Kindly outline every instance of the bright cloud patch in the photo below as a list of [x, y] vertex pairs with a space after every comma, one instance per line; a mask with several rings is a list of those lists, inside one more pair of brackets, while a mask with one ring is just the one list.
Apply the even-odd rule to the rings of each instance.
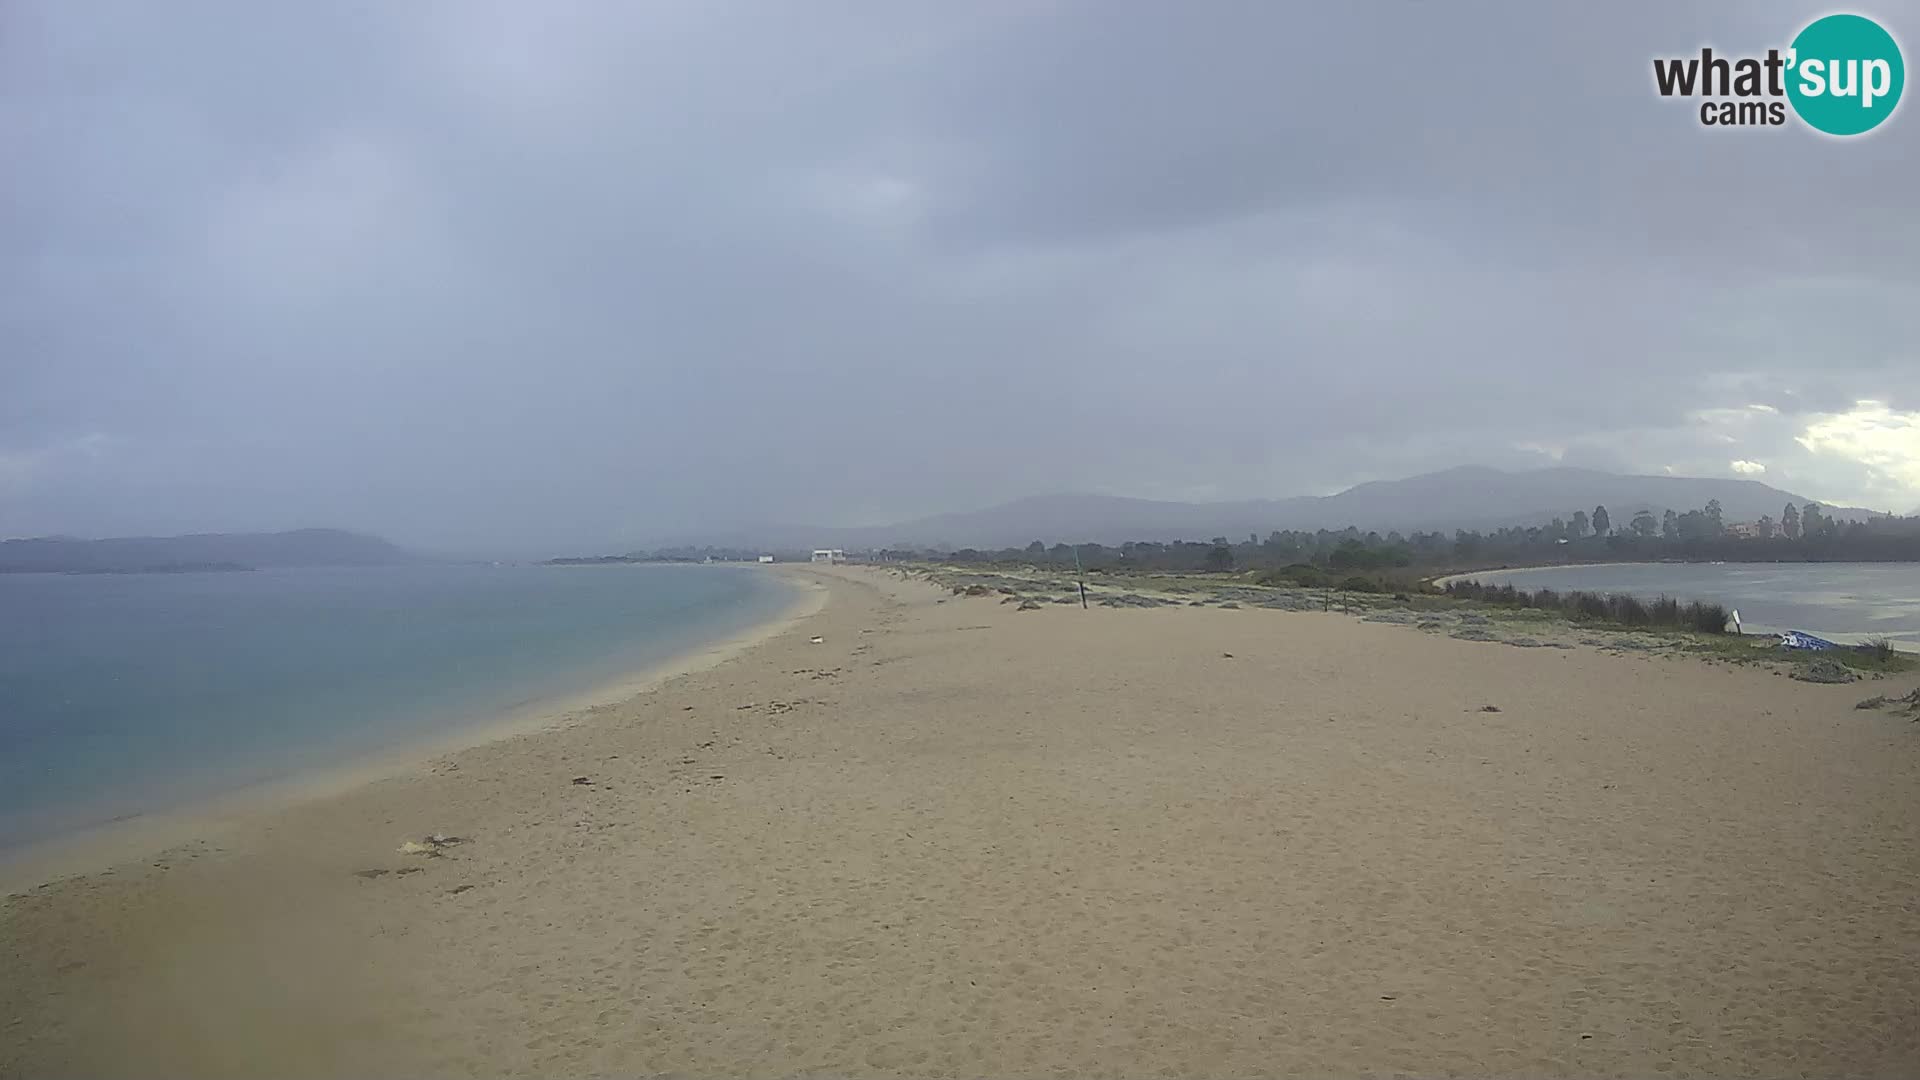
[[1729, 465], [1733, 472], [1743, 475], [1757, 475], [1766, 473], [1766, 466], [1758, 462], [1747, 460], [1732, 460]]
[[1811, 453], [1848, 459], [1866, 467], [1880, 486], [1920, 493], [1920, 412], [1897, 412], [1878, 400], [1862, 400], [1846, 413], [1822, 414], [1815, 418], [1796, 441]]

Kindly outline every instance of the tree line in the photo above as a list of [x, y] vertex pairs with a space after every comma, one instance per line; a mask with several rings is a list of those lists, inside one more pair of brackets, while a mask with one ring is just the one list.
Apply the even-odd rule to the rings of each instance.
[[1119, 546], [1033, 542], [1021, 548], [940, 551], [886, 550], [874, 554], [887, 559], [937, 558], [960, 564], [1023, 564], [1065, 569], [1078, 564], [1088, 569], [1222, 572], [1246, 569], [1312, 568], [1335, 574], [1484, 568], [1501, 564], [1632, 561], [1920, 561], [1920, 517], [1885, 516], [1862, 521], [1837, 520], [1816, 502], [1784, 506], [1777, 520], [1770, 515], [1736, 527], [1726, 522], [1721, 504], [1715, 499], [1700, 509], [1656, 515], [1641, 508], [1619, 523], [1604, 505], [1554, 518], [1545, 525], [1507, 527], [1490, 531], [1365, 532], [1353, 527], [1340, 530], [1280, 530], [1235, 540], [1222, 536], [1206, 541], [1130, 541]]

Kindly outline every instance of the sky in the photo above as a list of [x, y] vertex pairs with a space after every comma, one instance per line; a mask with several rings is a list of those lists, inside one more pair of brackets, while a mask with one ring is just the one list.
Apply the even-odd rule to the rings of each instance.
[[[338, 525], [438, 549], [602, 549], [762, 521], [869, 525], [1061, 490], [1199, 500], [1310, 495], [1464, 463], [1755, 478], [1821, 501], [1906, 512], [1920, 504], [1920, 104], [1907, 102], [1875, 133], [1841, 141], [1798, 127], [1715, 130], [1652, 88], [1654, 56], [1764, 53], [1827, 9], [1802, 3], [1149, 2], [329, 3], [9, 2], [0, 10], [0, 536], [147, 534]], [[1920, 50], [1920, 3], [1860, 9]]]

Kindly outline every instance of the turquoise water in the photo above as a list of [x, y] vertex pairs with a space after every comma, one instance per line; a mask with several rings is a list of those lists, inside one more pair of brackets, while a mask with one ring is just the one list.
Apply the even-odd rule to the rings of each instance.
[[0, 848], [228, 791], [430, 738], [655, 662], [769, 619], [792, 600], [792, 591], [765, 572], [737, 567], [624, 565], [588, 567], [432, 565], [424, 566], [141, 575], [0, 575]]
[[1794, 629], [1847, 640], [1885, 636], [1906, 649], [1920, 649], [1920, 563], [1727, 563], [1723, 564], [1620, 564], [1491, 571], [1459, 576], [1497, 584], [1511, 583], [1517, 588], [1621, 592], [1648, 598], [1664, 595], [1683, 600], [1717, 601], [1739, 611], [1747, 629]]

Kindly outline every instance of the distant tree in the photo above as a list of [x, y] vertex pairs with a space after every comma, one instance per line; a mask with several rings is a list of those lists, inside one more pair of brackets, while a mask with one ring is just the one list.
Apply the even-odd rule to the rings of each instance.
[[1235, 564], [1232, 548], [1226, 544], [1224, 537], [1217, 538], [1205, 558], [1206, 569], [1213, 571], [1229, 571], [1233, 569]]
[[1703, 510], [1712, 535], [1716, 537], [1724, 534], [1725, 530], [1722, 506], [1718, 499], [1710, 499]]
[[1800, 516], [1801, 532], [1804, 537], [1811, 539], [1824, 535], [1829, 529], [1829, 523], [1821, 516], [1819, 503], [1810, 501], [1802, 506]]
[[1652, 537], [1658, 534], [1659, 524], [1650, 511], [1642, 510], [1635, 514], [1630, 523], [1629, 528], [1634, 534], [1644, 537]]
[[1800, 538], [1801, 532], [1801, 522], [1799, 513], [1796, 507], [1789, 502], [1784, 506], [1781, 522], [1781, 533], [1787, 538], [1791, 540]]
[[1578, 510], [1573, 513], [1571, 523], [1571, 538], [1578, 539], [1586, 535], [1589, 528], [1589, 518], [1585, 510]]
[[1660, 534], [1665, 538], [1670, 540], [1677, 539], [1680, 534], [1678, 516], [1675, 511], [1670, 508], [1665, 510]]
[[1678, 539], [1696, 541], [1710, 539], [1715, 535], [1709, 520], [1703, 510], [1691, 510], [1677, 516], [1676, 525]]
[[1597, 536], [1607, 536], [1611, 530], [1610, 518], [1604, 506], [1600, 505], [1595, 508], [1591, 518], [1592, 528]]
[[1775, 534], [1775, 524], [1770, 515], [1762, 515], [1756, 523], [1758, 537], [1762, 539], [1771, 539]]
[[1026, 552], [1029, 557], [1035, 560], [1039, 560], [1044, 558], [1047, 552], [1047, 548], [1044, 542], [1036, 539], [1027, 546]]

